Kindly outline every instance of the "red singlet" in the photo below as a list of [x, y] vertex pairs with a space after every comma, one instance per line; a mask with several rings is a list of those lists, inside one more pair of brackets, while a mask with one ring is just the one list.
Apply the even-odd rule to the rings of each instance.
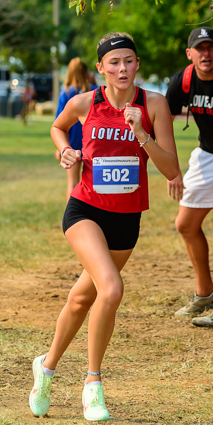
[[[112, 107], [105, 95], [105, 87], [103, 86], [96, 89], [93, 94], [93, 98], [88, 116], [83, 127], [83, 146], [82, 150], [83, 158], [83, 168], [81, 181], [74, 189], [71, 195], [76, 198], [84, 202], [104, 210], [122, 213], [131, 213], [144, 211], [149, 208], [148, 195], [148, 189], [147, 166], [148, 155], [143, 148], [139, 146], [139, 142], [124, 119], [124, 110], [118, 110]], [[154, 139], [156, 138], [148, 115], [146, 103], [146, 95], [144, 90], [136, 86], [136, 94], [131, 106], [139, 107], [142, 112], [142, 125], [145, 131]]]

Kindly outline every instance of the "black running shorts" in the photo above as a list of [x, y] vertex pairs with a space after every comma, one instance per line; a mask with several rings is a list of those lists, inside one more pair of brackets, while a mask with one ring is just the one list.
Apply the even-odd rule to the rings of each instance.
[[134, 248], [139, 235], [141, 213], [120, 213], [103, 210], [90, 205], [75, 198], [71, 197], [70, 198], [66, 208], [63, 219], [63, 229], [64, 233], [73, 225], [81, 220], [88, 219], [93, 221], [99, 225], [105, 236], [110, 250], [125, 250]]

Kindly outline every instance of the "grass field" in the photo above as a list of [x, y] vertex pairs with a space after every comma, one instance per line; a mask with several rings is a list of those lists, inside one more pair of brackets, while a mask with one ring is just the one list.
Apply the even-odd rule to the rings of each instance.
[[[1, 302], [0, 317], [0, 425], [52, 424], [57, 425], [85, 425], [81, 405], [81, 392], [87, 366], [87, 320], [59, 364], [53, 384], [51, 406], [47, 417], [38, 419], [33, 417], [28, 406], [28, 396], [33, 384], [31, 367], [34, 357], [46, 351], [51, 343], [57, 317], [66, 300], [70, 288], [81, 271], [81, 266], [64, 238], [61, 228], [66, 196], [66, 173], [53, 158], [55, 149], [49, 135], [51, 121], [35, 121], [24, 127], [20, 121], [1, 118], [0, 123], [0, 295]], [[213, 390], [212, 343], [212, 329], [194, 328], [190, 320], [177, 320], [173, 313], [186, 303], [195, 289], [194, 274], [183, 243], [173, 224], [178, 211], [178, 204], [167, 197], [166, 179], [149, 163], [150, 210], [142, 215], [140, 235], [136, 249], [122, 273], [125, 286], [125, 296], [118, 311], [115, 330], [103, 363], [103, 373], [106, 402], [112, 417], [110, 425], [156, 424], [213, 425], [212, 395]], [[198, 131], [193, 121], [187, 131], [182, 131], [186, 121], [178, 120], [175, 124], [175, 133], [181, 168], [186, 171], [191, 150], [197, 146]], [[211, 265], [213, 261], [213, 229], [212, 216], [210, 213], [203, 226], [209, 241]]]
[[[65, 257], [70, 250], [65, 242], [63, 251], [59, 242], [63, 239], [61, 231], [61, 221], [65, 205], [66, 181], [66, 173], [53, 158], [55, 149], [49, 134], [51, 122], [40, 122], [36, 121], [25, 127], [20, 121], [0, 119], [0, 179], [1, 183], [0, 190], [1, 207], [0, 222], [0, 265], [8, 267], [32, 268], [36, 267], [46, 260], [56, 260]], [[166, 191], [166, 182], [153, 165], [149, 162], [151, 215], [146, 213], [147, 220], [152, 219], [152, 214], [160, 213], [157, 219], [157, 231], [162, 230], [163, 223], [174, 219], [173, 213], [177, 212], [177, 205], [167, 198]], [[177, 122], [176, 127], [180, 160], [184, 172], [187, 168], [188, 160], [192, 147], [197, 145], [197, 130], [193, 122], [189, 132], [182, 133], [183, 122]], [[155, 194], [159, 192], [162, 187], [162, 194], [155, 199]], [[167, 206], [165, 209], [165, 201], [169, 206], [169, 216]]]

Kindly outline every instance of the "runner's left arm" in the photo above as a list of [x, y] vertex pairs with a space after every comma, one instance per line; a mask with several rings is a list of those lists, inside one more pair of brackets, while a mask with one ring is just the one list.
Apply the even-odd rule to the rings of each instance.
[[64, 109], [54, 122], [51, 128], [51, 137], [58, 151], [62, 152], [65, 147], [69, 147], [69, 149], [66, 149], [62, 156], [60, 164], [66, 169], [71, 168], [76, 162], [81, 161], [81, 150], [74, 150], [70, 147], [68, 134], [68, 130], [79, 120], [83, 125], [83, 122], [86, 118], [88, 113], [91, 101], [91, 97], [90, 92], [80, 94], [73, 97], [68, 101]]
[[[147, 97], [148, 102], [148, 111], [151, 122], [152, 123], [156, 138], [156, 143], [150, 136], [149, 140], [143, 147], [156, 167], [167, 179], [172, 180], [178, 175], [179, 167], [176, 149], [173, 132], [173, 128], [171, 116], [166, 99], [162, 95], [150, 92]], [[128, 103], [124, 113], [124, 115], [127, 123], [129, 123], [131, 129], [140, 142], [144, 143], [150, 135], [142, 128], [141, 112], [140, 108], [134, 108]]]

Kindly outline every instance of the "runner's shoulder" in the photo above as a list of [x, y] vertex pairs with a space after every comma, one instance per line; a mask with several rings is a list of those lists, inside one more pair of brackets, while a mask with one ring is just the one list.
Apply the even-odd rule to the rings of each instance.
[[146, 90], [146, 94], [147, 104], [148, 107], [152, 106], [156, 106], [158, 107], [162, 105], [162, 106], [166, 103], [167, 103], [165, 96], [162, 95], [162, 94], [155, 92]]
[[68, 102], [71, 109], [74, 108], [76, 112], [83, 113], [81, 112], [88, 111], [91, 105], [92, 100], [93, 96], [93, 91], [88, 91], [90, 92], [87, 92], [75, 95], [72, 99]]

